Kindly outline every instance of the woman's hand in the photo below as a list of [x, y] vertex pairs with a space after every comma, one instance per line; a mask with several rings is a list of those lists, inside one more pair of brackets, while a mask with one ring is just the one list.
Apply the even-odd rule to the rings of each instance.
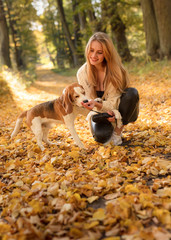
[[87, 108], [87, 109], [91, 110], [95, 107], [95, 103], [97, 103], [93, 100], [89, 100], [89, 101], [85, 103], [83, 102], [81, 103], [83, 107]]
[[106, 119], [109, 121], [110, 122], [115, 122], [115, 114], [111, 111], [106, 112], [112, 116]]

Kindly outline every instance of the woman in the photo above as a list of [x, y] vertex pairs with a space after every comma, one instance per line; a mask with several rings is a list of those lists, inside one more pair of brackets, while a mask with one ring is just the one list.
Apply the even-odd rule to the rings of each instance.
[[[108, 112], [112, 117], [107, 118], [107, 122], [103, 121], [102, 122], [94, 123], [91, 119], [91, 129], [94, 137], [96, 141], [104, 143], [108, 141], [111, 135], [115, 145], [119, 145], [122, 144], [122, 140], [121, 135], [123, 129], [125, 125], [136, 120], [138, 116], [139, 102], [139, 98], [137, 90], [134, 88], [129, 88], [129, 79], [128, 75], [121, 62], [121, 60], [114, 46], [112, 41], [107, 34], [101, 32], [97, 32], [90, 38], [85, 49], [86, 63], [78, 70], [77, 74], [78, 82], [82, 85], [85, 90], [86, 94], [91, 100], [85, 103], [82, 103], [83, 107], [92, 110], [94, 107], [101, 112]], [[113, 130], [111, 123], [115, 122], [115, 116], [112, 110], [118, 109], [122, 117], [123, 126], [120, 128], [117, 127]], [[102, 102], [95, 101], [96, 98], [101, 98]]]

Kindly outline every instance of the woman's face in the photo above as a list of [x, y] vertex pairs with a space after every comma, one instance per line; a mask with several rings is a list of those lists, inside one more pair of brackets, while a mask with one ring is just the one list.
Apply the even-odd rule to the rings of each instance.
[[101, 43], [95, 40], [93, 41], [92, 42], [90, 46], [89, 57], [88, 55], [90, 63], [95, 66], [100, 65], [101, 65], [104, 59], [104, 57], [103, 48]]

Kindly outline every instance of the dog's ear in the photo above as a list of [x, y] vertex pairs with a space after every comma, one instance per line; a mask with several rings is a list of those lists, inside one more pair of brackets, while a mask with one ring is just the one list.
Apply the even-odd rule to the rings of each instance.
[[69, 87], [68, 87], [64, 89], [63, 94], [63, 102], [62, 100], [63, 106], [64, 108], [66, 113], [68, 114], [72, 113], [73, 109], [73, 105], [71, 97], [71, 95]]

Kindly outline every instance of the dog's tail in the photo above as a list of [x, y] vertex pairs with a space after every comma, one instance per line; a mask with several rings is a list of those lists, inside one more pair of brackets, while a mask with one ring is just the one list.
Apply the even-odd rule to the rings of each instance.
[[27, 111], [25, 111], [21, 113], [16, 122], [16, 124], [14, 130], [11, 135], [11, 138], [15, 137], [18, 133], [19, 131], [24, 117], [26, 117], [27, 113]]

